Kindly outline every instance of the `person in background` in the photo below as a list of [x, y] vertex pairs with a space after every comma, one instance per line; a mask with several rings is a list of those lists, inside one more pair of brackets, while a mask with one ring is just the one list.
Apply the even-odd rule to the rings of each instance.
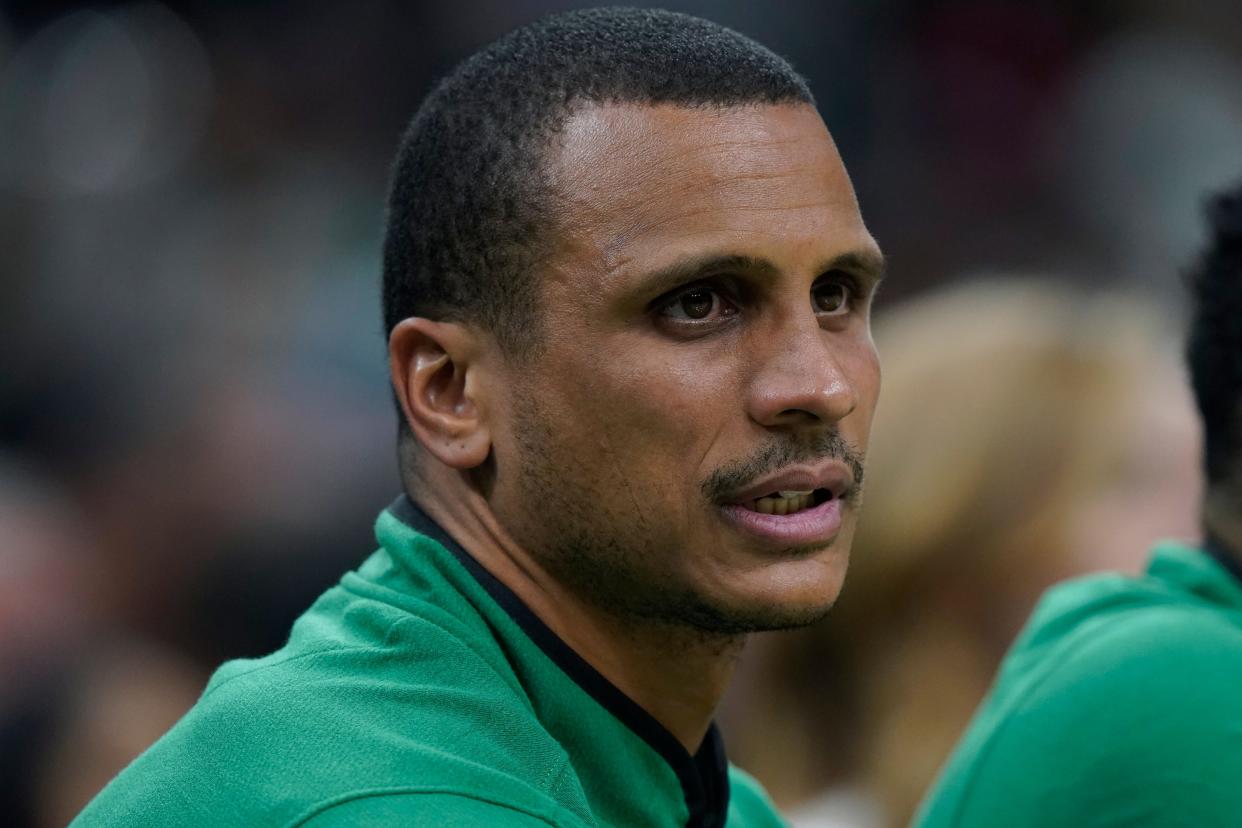
[[[1057, 586], [1045, 595], [1003, 663], [989, 695], [921, 809], [916, 823], [923, 828], [986, 826], [1194, 826], [1204, 828], [1236, 826], [1242, 813], [1242, 504], [1242, 190], [1242, 185], [1215, 198], [1209, 210], [1211, 244], [1192, 274], [1193, 313], [1186, 351], [1192, 386], [1203, 424], [1206, 486], [1202, 500], [1202, 543], [1158, 543], [1142, 576], [1096, 575]], [[1136, 509], [1132, 520], [1147, 519]]]
[[999, 661], [1043, 588], [1068, 575], [1102, 569], [1138, 572], [1141, 549], [1159, 536], [1194, 532], [1199, 434], [1167, 321], [1137, 297], [1096, 294], [1046, 278], [971, 280], [897, 305], [877, 320], [877, 341], [885, 363], [885, 398], [879, 407], [868, 465], [867, 513], [858, 531], [848, 587], [825, 624], [757, 641], [745, 660], [729, 720], [732, 751], [763, 777], [797, 826], [904, 826], [987, 689]]

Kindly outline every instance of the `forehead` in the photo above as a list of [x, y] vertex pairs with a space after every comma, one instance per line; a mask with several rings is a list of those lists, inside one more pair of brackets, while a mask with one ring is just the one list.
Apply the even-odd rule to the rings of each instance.
[[706, 248], [775, 260], [806, 256], [823, 257], [875, 246], [860, 217], [854, 192], [834, 144], [816, 110], [806, 105], [763, 105], [721, 108], [691, 108], [673, 105], [606, 105], [583, 107], [567, 120], [549, 163], [553, 189], [560, 201], [560, 236], [578, 255], [589, 255], [608, 272], [630, 262], [698, 253]]

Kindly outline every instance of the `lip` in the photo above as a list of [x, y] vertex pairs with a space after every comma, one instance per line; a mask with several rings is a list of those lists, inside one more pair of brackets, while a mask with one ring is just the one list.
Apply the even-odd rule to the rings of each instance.
[[720, 507], [726, 519], [738, 527], [765, 540], [785, 546], [806, 545], [818, 543], [827, 544], [835, 537], [841, 527], [841, 498], [835, 497], [817, 506], [789, 515], [764, 514], [737, 504], [726, 504]]
[[[842, 519], [842, 500], [854, 484], [852, 470], [839, 459], [830, 458], [813, 465], [792, 466], [761, 478], [746, 487], [735, 492], [719, 507], [728, 522], [763, 541], [784, 546], [795, 546], [830, 543], [840, 530]], [[817, 506], [788, 515], [764, 514], [753, 509], [756, 499], [781, 490], [807, 491], [826, 488], [833, 497]]]
[[[829, 503], [838, 501], [847, 493], [853, 484], [853, 475], [848, 466], [839, 460], [831, 458], [811, 466], [795, 466], [784, 469], [777, 473], [761, 478], [754, 483], [730, 495], [725, 508], [751, 503], [756, 499], [781, 490], [805, 491], [819, 489], [828, 489], [834, 497]], [[791, 516], [776, 516], [781, 517], [798, 517], [798, 513]], [[816, 507], [805, 512], [816, 511]]]

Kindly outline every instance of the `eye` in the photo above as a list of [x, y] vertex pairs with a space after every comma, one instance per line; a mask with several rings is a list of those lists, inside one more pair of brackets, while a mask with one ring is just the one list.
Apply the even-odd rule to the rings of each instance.
[[819, 282], [812, 289], [812, 298], [817, 312], [829, 315], [842, 315], [848, 313], [852, 308], [852, 302], [854, 291], [852, 284], [846, 276], [831, 276]]
[[661, 309], [661, 315], [672, 319], [686, 321], [705, 321], [714, 317], [730, 315], [736, 309], [716, 290], [702, 285], [685, 291], [671, 298]]

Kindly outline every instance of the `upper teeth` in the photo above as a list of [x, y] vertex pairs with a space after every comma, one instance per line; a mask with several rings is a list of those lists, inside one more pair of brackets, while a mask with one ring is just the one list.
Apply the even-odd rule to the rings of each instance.
[[790, 499], [812, 494], [813, 490], [800, 491], [794, 490], [779, 490], [778, 493], [780, 497]]
[[754, 503], [752, 508], [759, 513], [766, 514], [784, 515], [793, 514], [814, 506], [816, 502], [812, 491], [797, 491], [783, 490], [774, 495], [758, 498]]

